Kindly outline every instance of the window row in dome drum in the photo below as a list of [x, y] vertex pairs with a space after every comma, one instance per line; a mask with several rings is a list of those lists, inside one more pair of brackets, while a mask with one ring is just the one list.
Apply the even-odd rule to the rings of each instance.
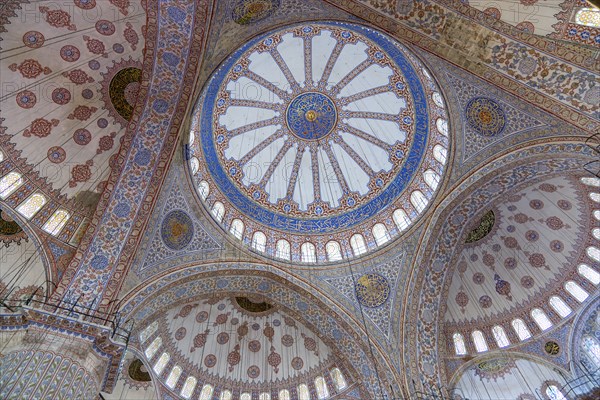
[[[47, 198], [42, 194], [37, 192], [32, 194], [20, 203], [16, 209], [18, 213], [28, 220], [32, 219], [47, 203]], [[58, 235], [71, 217], [68, 211], [59, 208], [53, 212], [51, 216], [42, 224], [42, 229], [46, 232], [54, 236]], [[0, 199], [5, 200], [20, 187], [24, 184], [24, 180], [21, 174], [15, 171], [8, 173], [0, 179]], [[4, 161], [4, 155], [0, 150], [0, 163]]]
[[[560, 317], [564, 318], [568, 316], [572, 313], [572, 309], [560, 296], [554, 295], [549, 298], [549, 305]], [[530, 313], [531, 317], [542, 332], [554, 326], [545, 312], [539, 308], [533, 308]], [[581, 303], [585, 301], [589, 295], [580, 285], [573, 281], [567, 281], [564, 286], [565, 290], [575, 299]], [[516, 318], [510, 323], [519, 340], [523, 341], [531, 338], [532, 334], [524, 321], [520, 318]], [[511, 343], [503, 327], [499, 325], [495, 325], [491, 331], [498, 347], [503, 348], [509, 346]], [[585, 264], [581, 264], [578, 268], [578, 272], [585, 278], [594, 285], [600, 284], [600, 274]], [[484, 335], [480, 330], [476, 330], [471, 333], [471, 337], [474, 347], [477, 352], [483, 352], [488, 351], [488, 346]], [[467, 350], [466, 343], [463, 335], [457, 332], [452, 335], [456, 355], [467, 355]]]

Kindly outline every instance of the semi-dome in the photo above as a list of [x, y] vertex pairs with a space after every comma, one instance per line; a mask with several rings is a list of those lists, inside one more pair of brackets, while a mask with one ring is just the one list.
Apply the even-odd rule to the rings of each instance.
[[444, 171], [448, 145], [448, 120], [442, 95], [431, 75], [417, 58], [406, 48], [385, 35], [369, 28], [347, 23], [322, 22], [291, 26], [256, 37], [230, 56], [208, 81], [195, 109], [190, 142], [191, 151], [190, 164], [199, 193], [217, 221], [251, 247], [270, 256], [302, 262], [326, 262], [359, 255], [386, 243], [416, 220], [434, 196]]

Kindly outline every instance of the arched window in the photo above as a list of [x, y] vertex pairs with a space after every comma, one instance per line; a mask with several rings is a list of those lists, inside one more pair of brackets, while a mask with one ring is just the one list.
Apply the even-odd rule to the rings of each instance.
[[154, 321], [154, 322], [146, 327], [140, 334], [140, 343], [143, 343], [142, 344], [147, 341], [150, 336], [158, 329], [158, 321]]
[[595, 219], [599, 221], [600, 221], [600, 210], [595, 210], [593, 213]]
[[190, 161], [191, 168], [192, 172], [192, 175], [194, 175], [198, 172], [200, 164], [198, 159], [196, 157], [192, 157]]
[[166, 385], [170, 388], [173, 389], [176, 385], [181, 375], [182, 371], [181, 367], [177, 366], [174, 366], [171, 371], [166, 381]]
[[580, 264], [578, 267], [578, 273], [590, 282], [595, 285], [598, 285], [600, 282], [600, 273], [585, 264]]
[[8, 174], [1, 179], [0, 180], [0, 198], [4, 199], [14, 192], [17, 188], [23, 184], [23, 180], [20, 174], [13, 171]]
[[52, 215], [44, 225], [43, 230], [50, 234], [54, 236], [58, 235], [70, 218], [70, 214], [66, 211], [62, 209], [57, 209]]
[[310, 400], [310, 393], [307, 385], [305, 384], [300, 384], [298, 387], [298, 399], [301, 400]]
[[572, 311], [572, 309], [565, 303], [563, 299], [557, 296], [554, 296], [550, 297], [549, 302], [550, 306], [563, 318], [569, 315]]
[[0, 161], [1, 163], [4, 159], [4, 155], [2, 151], [0, 151]]
[[418, 190], [416, 190], [411, 193], [410, 200], [411, 203], [419, 213], [423, 212], [426, 207], [428, 203], [428, 200], [422, 192]]
[[191, 146], [193, 143], [195, 139], [195, 132], [192, 130], [191, 129], [189, 136], [188, 144]]
[[592, 235], [593, 235], [595, 239], [600, 240], [600, 228], [594, 228], [592, 231]]
[[576, 13], [575, 18], [575, 23], [581, 25], [593, 27], [600, 27], [600, 10], [592, 8], [582, 8]]
[[430, 169], [427, 169], [423, 174], [424, 180], [427, 185], [434, 191], [436, 190], [439, 184], [440, 180], [440, 176], [434, 171]]
[[587, 255], [592, 259], [598, 262], [600, 262], [600, 249], [597, 248], [593, 246], [589, 246], [587, 249]]
[[286, 389], [281, 389], [279, 393], [279, 400], [290, 400], [290, 392]]
[[510, 345], [510, 342], [502, 326], [497, 325], [492, 328], [492, 332], [498, 346], [498, 347], [503, 348]]
[[581, 180], [582, 183], [587, 185], [596, 187], [600, 187], [600, 178], [594, 177], [582, 177]]
[[548, 385], [545, 391], [546, 394], [549, 400], [567, 400], [566, 398], [560, 390], [556, 385]]
[[153, 342], [146, 348], [145, 353], [147, 359], [149, 360], [155, 355], [157, 351], [162, 345], [162, 339], [160, 336], [155, 338]]
[[240, 400], [252, 400], [252, 398], [251, 394], [246, 392], [247, 393], [242, 393], [241, 397], [240, 395]]
[[237, 238], [241, 240], [243, 235], [244, 229], [244, 223], [239, 219], [233, 219], [230, 228], [230, 233], [231, 233]]
[[165, 352], [160, 357], [155, 364], [153, 368], [154, 372], [158, 375], [160, 375], [169, 361], [170, 360], [170, 356], [169, 354]]
[[400, 231], [404, 230], [410, 226], [411, 221], [405, 211], [401, 209], [396, 209], [393, 213], [392, 217], [393, 217], [394, 222]]
[[317, 396], [319, 400], [323, 400], [329, 397], [329, 391], [324, 378], [322, 376], [318, 376], [315, 380], [314, 382], [317, 395]]
[[593, 364], [596, 368], [600, 368], [600, 345], [595, 337], [585, 335], [582, 340], [581, 347], [585, 355]]
[[391, 239], [391, 237], [385, 225], [381, 223], [378, 223], [374, 225], [372, 229], [372, 233], [377, 244], [379, 246], [383, 245]]
[[442, 118], [438, 118], [436, 121], [436, 126], [438, 130], [442, 135], [447, 136], [448, 136], [448, 125], [446, 120]]
[[589, 295], [586, 291], [573, 281], [568, 281], [565, 285], [565, 290], [574, 297], [577, 301], [582, 302], [586, 300]]
[[210, 384], [205, 384], [203, 387], [199, 397], [199, 400], [211, 400], [214, 389], [213, 388]]
[[531, 337], [531, 334], [528, 328], [524, 322], [520, 319], [514, 319], [511, 324], [515, 332], [521, 341], [523, 341]]
[[277, 241], [276, 246], [276, 257], [283, 259], [289, 260], [291, 255], [291, 248], [290, 244], [287, 240], [283, 239], [281, 239]]
[[266, 247], [266, 236], [263, 232], [257, 231], [253, 234], [252, 244], [252, 248], [253, 248], [258, 251], [263, 252], [265, 251]]
[[446, 163], [447, 159], [447, 152], [446, 148], [439, 144], [436, 144], [433, 149], [433, 155], [435, 159], [443, 165]]
[[216, 201], [213, 206], [212, 211], [213, 217], [219, 222], [221, 222], [223, 218], [225, 212], [225, 208], [223, 204], [221, 202], [217, 201]]
[[260, 400], [271, 400], [271, 395], [269, 393], [265, 392], [264, 392], [260, 394], [259, 399]]
[[337, 390], [339, 392], [346, 388], [347, 387], [347, 383], [342, 373], [339, 369], [339, 368], [335, 367], [330, 371], [332, 379]]
[[444, 108], [444, 105], [442, 97], [440, 93], [438, 92], [434, 92], [432, 95], [432, 99], [437, 106], [443, 108]]
[[354, 234], [350, 239], [350, 244], [353, 251], [354, 256], [358, 256], [365, 253], [367, 250], [366, 244], [364, 238], [361, 234]]
[[488, 347], [484, 336], [482, 332], [478, 330], [472, 332], [472, 338], [477, 352], [484, 352], [488, 350]]
[[531, 316], [542, 331], [547, 329], [551, 327], [552, 323], [543, 310], [542, 310], [538, 308], [534, 308], [531, 312]]
[[467, 353], [465, 343], [462, 334], [458, 333], [454, 333], [452, 338], [454, 343], [455, 353], [458, 355], [464, 355]]
[[305, 242], [301, 247], [301, 261], [304, 262], [308, 263], [312, 263], [316, 262], [316, 250], [315, 245], [309, 242]]
[[31, 219], [47, 202], [46, 198], [42, 194], [36, 193], [31, 196], [26, 200], [22, 203], [21, 203], [17, 209], [17, 211], [27, 219]]
[[[185, 398], [186, 399], [190, 399], [197, 384], [197, 380], [194, 376], [189, 376], [186, 380], [181, 391], [181, 396]], [[210, 397], [204, 398], [203, 399], [202, 394], [200, 396], [200, 400], [210, 400]]]
[[336, 241], [331, 241], [327, 243], [325, 247], [328, 261], [332, 261], [330, 262], [342, 260], [341, 248], [339, 243]]
[[223, 392], [222, 390], [219, 400], [232, 400], [232, 392], [228, 390], [224, 390]]
[[198, 191], [200, 195], [200, 196], [204, 201], [207, 198], [210, 192], [210, 188], [209, 183], [203, 180], [203, 181], [200, 182], [198, 186]]

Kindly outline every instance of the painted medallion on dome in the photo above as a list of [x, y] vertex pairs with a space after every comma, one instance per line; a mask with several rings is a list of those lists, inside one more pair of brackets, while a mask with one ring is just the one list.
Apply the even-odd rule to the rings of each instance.
[[191, 218], [184, 212], [180, 210], [175, 210], [168, 213], [164, 218], [161, 227], [161, 236], [166, 246], [173, 250], [180, 250], [186, 247], [192, 240], [194, 233], [194, 227]]
[[390, 287], [388, 281], [383, 276], [376, 274], [367, 274], [360, 277], [355, 285], [356, 295], [359, 302], [363, 306], [372, 308], [381, 306], [388, 299], [390, 292]]

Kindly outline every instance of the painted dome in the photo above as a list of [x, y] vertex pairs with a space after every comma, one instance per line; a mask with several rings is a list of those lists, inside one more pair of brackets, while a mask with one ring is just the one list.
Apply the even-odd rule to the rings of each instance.
[[231, 55], [210, 79], [195, 109], [190, 144], [191, 150], [190, 165], [200, 194], [221, 224], [253, 248], [272, 256], [304, 262], [333, 261], [362, 254], [387, 242], [417, 219], [432, 199], [444, 171], [448, 144], [448, 125], [444, 102], [437, 85], [422, 64], [406, 48], [384, 35], [371, 29], [347, 23], [315, 23], [288, 27], [255, 38]]

